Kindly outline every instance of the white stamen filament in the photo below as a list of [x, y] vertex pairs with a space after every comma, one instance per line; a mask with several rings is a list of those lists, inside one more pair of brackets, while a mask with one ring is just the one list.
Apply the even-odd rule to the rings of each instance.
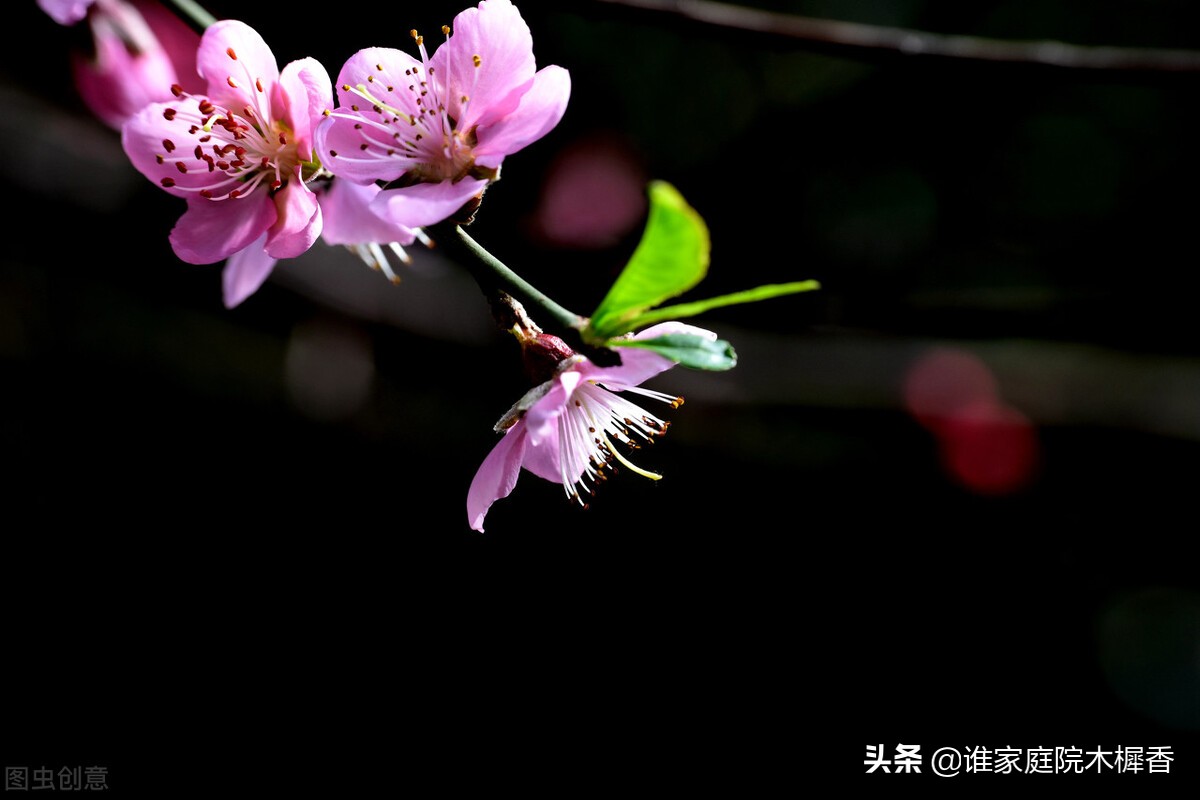
[[[342, 87], [344, 91], [348, 91], [371, 103], [373, 107], [377, 106], [378, 108], [404, 120], [405, 122], [412, 123], [413, 118], [405, 112], [373, 96], [367, 89], [365, 85], [360, 83], [353, 87], [346, 85]], [[356, 115], [355, 120], [359, 119]]]
[[[232, 54], [232, 47], [227, 52], [234, 63], [238, 65], [241, 73], [245, 78], [245, 89], [251, 94], [260, 120], [270, 121], [270, 105], [265, 91], [258, 88], [262, 83], [261, 78], [250, 73], [248, 64]], [[269, 129], [270, 125], [266, 125], [264, 129]], [[231, 74], [230, 81], [234, 80]]]
[[391, 267], [383, 247], [388, 248], [402, 264], [412, 264], [412, 257], [396, 242], [384, 244], [370, 242], [365, 244], [347, 245], [347, 248], [373, 269], [381, 272], [394, 284], [400, 283], [401, 279]]
[[[603, 469], [615, 460], [633, 472], [652, 480], [659, 480], [662, 476], [633, 464], [620, 450], [621, 445], [637, 449], [639, 440], [648, 442], [665, 431], [668, 424], [604, 386], [593, 382], [585, 381], [577, 386], [558, 420], [560, 474], [565, 493], [582, 504], [581, 491], [591, 493], [598, 482], [604, 480]], [[652, 390], [622, 386], [621, 388], [674, 405], [681, 401], [676, 397]]]

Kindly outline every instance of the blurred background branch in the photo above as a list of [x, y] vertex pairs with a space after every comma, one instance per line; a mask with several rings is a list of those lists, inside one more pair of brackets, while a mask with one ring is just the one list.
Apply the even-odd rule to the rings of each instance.
[[806, 42], [815, 49], [834, 55], [851, 56], [869, 54], [1032, 65], [1045, 67], [1112, 72], [1150, 73], [1200, 73], [1200, 52], [1178, 49], [1100, 46], [1084, 46], [1051, 40], [1021, 41], [939, 33], [920, 30], [810, 17], [706, 0], [598, 0], [607, 4], [673, 16], [699, 23]]

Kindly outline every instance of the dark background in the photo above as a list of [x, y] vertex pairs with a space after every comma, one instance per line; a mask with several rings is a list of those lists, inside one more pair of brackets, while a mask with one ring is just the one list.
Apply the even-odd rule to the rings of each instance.
[[[539, 63], [569, 68], [574, 88], [564, 121], [544, 139], [508, 158], [471, 231], [477, 240], [555, 299], [586, 314], [631, 252], [643, 219], [638, 188], [651, 178], [670, 180], [709, 223], [714, 247], [710, 272], [695, 298], [772, 282], [819, 278], [822, 291], [709, 313], [698, 321], [735, 345], [741, 361], [729, 374], [668, 372], [651, 385], [687, 397], [667, 437], [636, 460], [666, 476], [657, 484], [623, 472], [582, 511], [530, 473], [488, 514], [486, 535], [466, 527], [466, 487], [496, 439], [490, 427], [524, 390], [515, 343], [492, 326], [485, 301], [461, 268], [418, 246], [395, 287], [344, 252], [319, 244], [234, 311], [221, 307], [219, 267], [179, 263], [166, 239], [183, 206], [143, 180], [73, 92], [67, 57], [87, 36], [55, 25], [32, 4], [10, 10], [0, 70], [8, 191], [0, 289], [0, 444], [6, 457], [2, 550], [9, 694], [4, 764], [109, 764], [114, 789], [224, 790], [234, 781], [320, 781], [339, 791], [405, 786], [416, 775], [567, 793], [584, 786], [749, 790], [824, 777], [971, 789], [984, 779], [865, 775], [866, 745], [1056, 747], [1173, 746], [1178, 780], [1200, 775], [1200, 602], [1192, 554], [1200, 457], [1200, 322], [1196, 317], [1197, 74], [1108, 72], [843, 52], [595, 1], [523, 8]], [[1200, 49], [1200, 20], [1192, 2], [811, 2], [757, 4], [794, 13], [947, 33], [1129, 47]], [[410, 48], [409, 27], [432, 34], [462, 7], [451, 2], [318, 16], [214, 2], [207, 9], [258, 27], [281, 62], [313, 55], [331, 72], [363, 46]], [[935, 405], [963, 391], [990, 394], [1006, 421], [930, 419], [910, 399], [916, 374]], [[1161, 775], [1006, 776], [1016, 790], [1104, 782], [1153, 795]]]

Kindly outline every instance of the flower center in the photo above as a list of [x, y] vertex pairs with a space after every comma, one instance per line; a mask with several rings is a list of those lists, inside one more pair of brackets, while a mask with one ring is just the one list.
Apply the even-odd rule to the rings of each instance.
[[[375, 116], [369, 116], [360, 103], [350, 103], [348, 112], [344, 106], [328, 115], [353, 121], [363, 140], [356, 158], [364, 160], [402, 159], [405, 163], [404, 183], [457, 181], [467, 176], [495, 178], [495, 170], [476, 167], [474, 163], [475, 129], [460, 130], [457, 122], [463, 119], [471, 102], [469, 93], [454, 95], [447, 76], [435, 74], [437, 68], [430, 66], [423, 37], [412, 29], [411, 34], [420, 52], [422, 64], [406, 69], [403, 76], [390, 74], [383, 64], [375, 64], [376, 72], [357, 85], [343, 84], [341, 90], [361, 98]], [[470, 92], [475, 90], [482, 61], [479, 55], [473, 55], [474, 78]], [[441, 30], [449, 38], [450, 28], [444, 25]]]
[[166, 174], [160, 184], [214, 200], [234, 199], [248, 195], [265, 183], [271, 191], [282, 188], [294, 174], [298, 166], [302, 168], [302, 180], [309, 180], [320, 172], [319, 163], [302, 160], [290, 127], [282, 120], [274, 119], [263, 79], [249, 75], [231, 47], [227, 52], [240, 71], [238, 75], [228, 75], [227, 82], [231, 88], [254, 87], [249, 100], [240, 110], [216, 105], [207, 98], [188, 94], [178, 85], [172, 86], [172, 93], [183, 102], [164, 111], [164, 118], [178, 126], [178, 133], [162, 140], [163, 152], [155, 156]]
[[[567, 496], [585, 506], [581, 493], [594, 494], [595, 486], [607, 479], [606, 470], [610, 468], [615, 472], [617, 462], [639, 475], [654, 480], [660, 480], [662, 475], [639, 468], [620, 452], [619, 446], [637, 449], [665, 433], [669, 424], [599, 383], [584, 381], [577, 386], [568, 406], [558, 420], [558, 431], [560, 447], [560, 473]], [[621, 386], [618, 390], [637, 393], [670, 404], [674, 409], [682, 405], [684, 399], [641, 387]]]

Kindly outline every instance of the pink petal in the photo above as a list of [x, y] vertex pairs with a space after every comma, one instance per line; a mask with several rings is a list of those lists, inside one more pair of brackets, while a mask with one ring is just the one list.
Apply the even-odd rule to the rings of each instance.
[[375, 97], [411, 116], [419, 115], [420, 109], [416, 102], [419, 94], [407, 88], [411, 83], [417, 88], [413, 71], [421, 67], [421, 63], [406, 52], [397, 49], [372, 47], [358, 51], [345, 62], [338, 75], [336, 86], [338, 106], [348, 112], [356, 105], [362, 111], [371, 112], [372, 103], [352, 90], [361, 85]]
[[[246, 24], [236, 20], [221, 20], [208, 27], [202, 37], [197, 56], [197, 70], [207, 80], [209, 97], [213, 102], [239, 112], [247, 104], [266, 116], [270, 109], [264, 94], [279, 80], [278, 66], [272, 51], [260, 35]], [[257, 84], [260, 80], [265, 91], [257, 91]], [[236, 58], [229, 55], [231, 49]]]
[[631, 338], [635, 340], [646, 340], [672, 334], [688, 334], [714, 341], [718, 338], [716, 333], [696, 326], [676, 321], [668, 321], [653, 325], [635, 334]]
[[411, 161], [396, 153], [388, 155], [393, 146], [393, 114], [374, 112], [374, 103], [352, 91], [361, 84], [376, 98], [412, 117], [421, 114], [416, 102], [417, 94], [408, 89], [418, 83], [411, 72], [421, 64], [403, 51], [386, 48], [367, 48], [356, 53], [343, 64], [336, 83], [338, 109], [317, 128], [316, 151], [323, 165], [340, 177], [366, 185], [377, 180], [390, 181], [397, 179], [411, 167]]
[[397, 189], [383, 190], [373, 202], [371, 206], [389, 221], [411, 228], [429, 226], [447, 219], [487, 187], [488, 181], [469, 178], [465, 178], [456, 183], [445, 181], [438, 183], [421, 183]]
[[95, 56], [90, 59], [77, 54], [72, 60], [75, 84], [83, 101], [97, 117], [111, 127], [119, 130], [124, 122], [150, 103], [172, 99], [170, 88], [177, 80], [174, 67], [167, 53], [154, 42], [137, 55], [133, 55], [118, 31], [114, 29], [105, 21], [97, 20], [94, 29]]
[[[579, 371], [571, 369], [559, 374], [554, 380], [554, 386], [526, 412], [523, 421], [529, 431], [531, 445], [538, 447], [555, 435], [558, 419], [565, 410], [572, 394], [582, 377]], [[580, 365], [591, 363], [584, 361]]]
[[481, 464], [469, 488], [467, 502], [468, 520], [471, 528], [482, 533], [485, 515], [494, 502], [509, 495], [517, 483], [526, 444], [526, 429], [519, 419], [505, 434]]
[[373, 243], [387, 244], [395, 242], [401, 245], [411, 244], [415, 238], [414, 232], [408, 227], [389, 222], [378, 215], [370, 206], [371, 202], [382, 190], [376, 184], [362, 185], [335, 178], [319, 195], [323, 219], [322, 239], [332, 245], [353, 245]]
[[516, 152], [541, 138], [557, 125], [564, 113], [570, 96], [571, 85], [568, 71], [558, 66], [548, 66], [537, 73], [532, 86], [520, 99], [518, 107], [506, 117], [486, 127], [481, 126], [477, 133], [479, 143], [475, 149], [475, 163], [485, 167], [498, 167], [504, 156]]
[[273, 258], [290, 258], [298, 256], [307, 251], [320, 235], [322, 226], [321, 209], [317, 197], [300, 179], [301, 168], [297, 165], [296, 173], [281, 190], [276, 193], [273, 199], [277, 212], [277, 219], [268, 232], [266, 250]]
[[[187, 130], [182, 124], [164, 119], [164, 114], [174, 116], [173, 110], [183, 109], [188, 101], [156, 103], [146, 106], [128, 118], [122, 127], [122, 147], [135, 168], [149, 180], [173, 195], [191, 200], [196, 198], [196, 191], [184, 191], [205, 186], [212, 182], [207, 174], [177, 172], [175, 162], [183, 162], [190, 171], [192, 158], [190, 152], [198, 142], [198, 137], [187, 135]], [[164, 149], [164, 142], [171, 142], [171, 151]], [[162, 182], [164, 178], [170, 179], [166, 186]]]
[[[436, 75], [448, 76], [448, 107], [457, 113], [460, 96], [466, 95], [471, 99], [464, 114], [457, 114], [457, 129], [466, 131], [477, 125], [483, 126], [501, 119], [515, 109], [536, 68], [531, 32], [519, 13], [509, 0], [485, 0], [476, 8], [469, 8], [459, 13], [454, 20], [450, 38], [437, 49], [430, 61]], [[474, 67], [473, 57], [480, 56], [480, 67]]]
[[197, 72], [196, 58], [201, 39], [200, 35], [175, 13], [169, 10], [160, 2], [145, 0], [134, 0], [137, 9], [158, 42], [158, 46], [168, 54], [172, 61], [179, 83], [185, 91], [195, 94], [204, 94], [206, 85]]
[[266, 253], [263, 246], [265, 242], [265, 235], [247, 247], [231, 256], [228, 260], [222, 274], [223, 297], [226, 308], [234, 308], [260, 288], [270, 274], [277, 261]]
[[177, 256], [188, 263], [205, 264], [220, 261], [245, 248], [266, 233], [276, 220], [276, 207], [265, 188], [261, 187], [253, 193], [241, 198], [219, 201], [196, 198], [189, 200], [188, 207], [171, 232], [170, 240]]
[[[581, 370], [588, 380], [604, 383], [614, 389], [624, 386], [637, 386], [652, 377], [675, 366], [675, 362], [655, 352], [635, 347], [619, 347], [615, 349], [621, 358], [621, 365], [613, 367], [599, 367], [589, 362]], [[675, 321], [670, 321], [654, 325], [630, 337], [635, 340], [647, 340], [674, 333], [686, 333], [716, 341], [717, 335], [711, 331]]]
[[61, 25], [71, 25], [85, 17], [89, 8], [94, 0], [38, 0], [39, 7]]
[[314, 130], [324, 118], [324, 111], [333, 107], [332, 87], [328, 74], [322, 65], [314, 59], [306, 58], [286, 65], [282, 71], [276, 89], [276, 106], [273, 110], [276, 119], [282, 119], [291, 129], [302, 160], [311, 160]]
[[[522, 465], [533, 474], [553, 483], [563, 483], [563, 469], [562, 464], [563, 452], [562, 445], [559, 444], [558, 429], [554, 428], [549, 438], [542, 439], [540, 444], [527, 446]], [[583, 468], [571, 476], [576, 482], [583, 473]]]

